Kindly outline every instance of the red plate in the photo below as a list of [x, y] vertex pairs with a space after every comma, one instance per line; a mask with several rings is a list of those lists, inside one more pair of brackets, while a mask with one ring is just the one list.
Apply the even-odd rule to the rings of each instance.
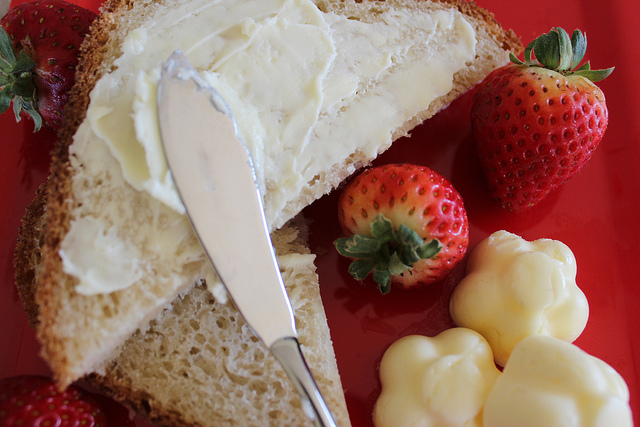
[[[586, 31], [589, 39], [588, 57], [597, 69], [616, 65], [614, 75], [599, 84], [606, 94], [610, 113], [609, 130], [589, 165], [578, 175], [538, 206], [522, 214], [508, 214], [488, 199], [477, 162], [471, 150], [468, 116], [471, 96], [467, 94], [413, 132], [412, 137], [398, 141], [377, 163], [401, 161], [419, 163], [432, 167], [450, 180], [463, 196], [469, 214], [471, 247], [496, 230], [505, 229], [530, 240], [544, 237], [561, 240], [573, 250], [578, 262], [578, 283], [590, 302], [590, 318], [584, 333], [576, 342], [580, 347], [610, 364], [624, 377], [630, 389], [635, 423], [640, 425], [639, 377], [640, 338], [636, 333], [640, 328], [638, 278], [640, 274], [640, 224], [637, 219], [640, 208], [640, 109], [634, 101], [640, 95], [634, 41], [640, 39], [636, 17], [640, 15], [640, 3], [626, 0], [564, 0], [561, 11], [556, 12], [558, 0], [519, 2], [508, 0], [477, 0], [478, 4], [492, 11], [505, 27], [514, 29], [525, 43], [554, 26], [561, 26], [571, 32], [575, 27]], [[372, 426], [371, 411], [380, 389], [377, 373], [377, 366], [385, 349], [398, 338], [410, 334], [434, 335], [451, 326], [447, 305], [449, 293], [464, 273], [461, 265], [445, 282], [422, 290], [401, 292], [395, 289], [383, 298], [373, 286], [364, 287], [346, 275], [347, 262], [336, 255], [331, 243], [340, 234], [335, 211], [337, 193], [333, 192], [312, 205], [304, 212], [312, 219], [311, 248], [316, 252], [322, 292], [353, 426]], [[21, 373], [48, 373], [47, 368], [37, 355], [38, 345], [24, 315], [14, 288], [11, 258], [21, 214], [47, 173], [47, 150], [54, 136], [50, 133], [31, 134], [31, 123], [15, 125], [11, 113], [0, 115], [3, 155], [0, 159], [1, 223], [0, 268], [4, 283], [0, 290], [0, 378]], [[96, 9], [99, 1], [75, 1]]]

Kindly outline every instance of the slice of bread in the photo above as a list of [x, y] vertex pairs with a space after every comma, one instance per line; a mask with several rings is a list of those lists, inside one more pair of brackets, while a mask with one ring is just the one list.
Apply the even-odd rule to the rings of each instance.
[[[176, 298], [152, 323], [145, 333], [138, 331], [127, 340], [118, 356], [109, 362], [101, 374], [93, 373], [86, 380], [126, 405], [140, 416], [157, 425], [179, 426], [283, 426], [304, 425], [306, 420], [297, 394], [278, 362], [255, 337], [231, 302], [224, 304], [217, 302], [203, 284], [198, 284], [187, 293]], [[302, 350], [318, 384], [339, 426], [346, 426], [350, 424], [331, 340], [320, 296], [313, 256], [306, 247], [306, 226], [301, 218], [295, 218], [273, 233], [272, 238], [282, 273], [296, 316]], [[40, 270], [44, 228], [46, 223], [45, 189], [41, 188], [25, 214], [15, 254], [16, 264], [16, 280], [22, 301], [34, 327], [38, 321], [38, 307], [33, 300]]]
[[[62, 387], [89, 373], [97, 372], [122, 383], [136, 384], [134, 372], [117, 370], [112, 363], [122, 355], [127, 362], [137, 357], [125, 352], [131, 344], [125, 344], [135, 332], [133, 340], [152, 341], [164, 318], [149, 325], [178, 295], [183, 295], [204, 277], [211, 280], [210, 267], [185, 217], [155, 198], [129, 184], [113, 151], [92, 130], [88, 112], [99, 97], [96, 88], [106, 77], [128, 69], [130, 53], [139, 50], [135, 37], [142, 26], [156, 24], [164, 13], [195, 4], [207, 6], [210, 0], [112, 0], [96, 21], [82, 48], [82, 54], [64, 125], [54, 153], [52, 170], [47, 189], [46, 218], [33, 300], [38, 309], [37, 334], [42, 344], [42, 356], [50, 365], [57, 381]], [[444, 34], [439, 27], [420, 40], [424, 15], [441, 12], [453, 16], [464, 17], [475, 33], [475, 54], [445, 84], [447, 91], [414, 111], [403, 105], [395, 107], [399, 121], [392, 129], [378, 128], [381, 117], [366, 109], [355, 116], [364, 134], [354, 133], [348, 138], [333, 138], [331, 132], [356, 125], [344, 115], [351, 110], [351, 104], [335, 108], [336, 120], [326, 138], [311, 138], [317, 144], [339, 144], [348, 151], [345, 156], [309, 177], [299, 191], [276, 209], [271, 209], [270, 223], [273, 229], [278, 228], [311, 202], [334, 188], [357, 168], [366, 165], [395, 140], [432, 115], [479, 81], [494, 68], [506, 62], [509, 51], [519, 51], [522, 47], [512, 32], [504, 31], [489, 13], [466, 1], [428, 1], [412, 0], [372, 1], [315, 1], [320, 12], [336, 19], [393, 27], [404, 37], [417, 38], [416, 47]], [[414, 92], [414, 81], [441, 78], [408, 71], [402, 55], [387, 58], [391, 66], [383, 77], [358, 82], [356, 94], [348, 98], [359, 106], [362, 99], [390, 99], [391, 104], [406, 97]], [[79, 276], [97, 273], [113, 282], [132, 282], [118, 291], [93, 294], [78, 293]], [[74, 252], [88, 270], [80, 273], [70, 268], [61, 255]], [[445, 60], [453, 46], [446, 45], [448, 35], [432, 45]], [[123, 97], [118, 94], [121, 84], [106, 87], [116, 94], [107, 99], [117, 112]], [[280, 187], [265, 181], [265, 206], [273, 208], [271, 197]], [[383, 135], [371, 150], [370, 135]], [[339, 100], [341, 84], [330, 88]], [[336, 58], [347, 59], [339, 44]], [[122, 85], [136, 76], [124, 73]], [[409, 27], [404, 24], [414, 16], [417, 24]], [[180, 33], [170, 36], [180, 46]], [[310, 133], [316, 136], [323, 132], [315, 127]], [[219, 331], [208, 331], [212, 340]]]

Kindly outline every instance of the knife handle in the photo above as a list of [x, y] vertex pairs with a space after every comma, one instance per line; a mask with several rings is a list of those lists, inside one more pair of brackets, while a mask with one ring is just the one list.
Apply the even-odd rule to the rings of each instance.
[[281, 364], [300, 396], [302, 403], [302, 408], [305, 413], [314, 423], [318, 427], [336, 427], [336, 424], [317, 386], [302, 354], [298, 340], [294, 337], [280, 338], [271, 346], [270, 350], [272, 353]]

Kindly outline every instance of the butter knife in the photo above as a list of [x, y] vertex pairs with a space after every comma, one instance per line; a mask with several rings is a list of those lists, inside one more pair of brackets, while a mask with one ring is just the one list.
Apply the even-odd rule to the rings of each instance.
[[299, 394], [305, 414], [318, 426], [335, 426], [335, 422], [308, 368], [298, 342], [293, 311], [283, 282], [270, 238], [251, 156], [244, 143], [238, 138], [235, 120], [228, 106], [222, 97], [189, 63], [179, 50], [172, 54], [163, 67], [157, 94], [158, 116], [161, 138], [169, 169], [194, 229], [222, 282], [250, 328], [279, 361]]

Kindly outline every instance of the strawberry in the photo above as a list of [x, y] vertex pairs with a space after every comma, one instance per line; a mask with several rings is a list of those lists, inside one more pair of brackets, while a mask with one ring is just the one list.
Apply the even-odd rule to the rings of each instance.
[[59, 391], [54, 382], [45, 377], [25, 375], [7, 378], [0, 380], [0, 426], [50, 426], [63, 427], [68, 426], [103, 427], [107, 425], [106, 417], [102, 410], [88, 394], [78, 387], [70, 386], [64, 391]]
[[468, 245], [468, 221], [462, 198], [452, 185], [438, 173], [426, 167], [407, 164], [392, 164], [368, 169], [347, 185], [339, 198], [339, 221], [344, 232], [348, 236], [335, 240], [335, 246], [340, 254], [354, 259], [348, 270], [356, 280], [363, 280], [372, 272], [382, 294], [389, 292], [392, 282], [407, 288], [428, 285], [444, 278], [465, 255]]
[[575, 175], [589, 160], [604, 135], [608, 122], [608, 112], [603, 92], [593, 83], [607, 77], [614, 69], [591, 70], [589, 62], [577, 68], [584, 56], [587, 44], [586, 37], [580, 30], [575, 30], [571, 37], [561, 28], [556, 28], [531, 42], [524, 51], [524, 63], [511, 54], [512, 64], [496, 69], [486, 77], [475, 94], [471, 112], [472, 133], [476, 144], [476, 149], [493, 197], [506, 209], [515, 212], [535, 205], [556, 188]]
[[59, 129], [62, 119], [63, 109], [68, 99], [68, 92], [75, 81], [75, 69], [78, 63], [79, 48], [96, 14], [91, 11], [61, 0], [40, 0], [24, 3], [12, 8], [0, 21], [0, 113], [8, 109], [12, 100], [14, 113], [18, 122], [23, 111], [33, 119], [36, 132], [43, 125], [55, 129]]

